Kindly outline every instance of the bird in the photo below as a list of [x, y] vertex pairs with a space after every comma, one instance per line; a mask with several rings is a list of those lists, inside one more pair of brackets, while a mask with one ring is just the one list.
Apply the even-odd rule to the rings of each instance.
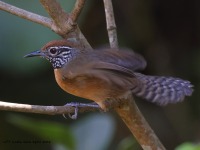
[[160, 105], [166, 105], [172, 103], [182, 102], [186, 96], [191, 96], [193, 91], [193, 86], [189, 81], [174, 77], [145, 75], [139, 72], [145, 69], [147, 63], [144, 57], [130, 49], [124, 48], [117, 50], [113, 48], [107, 48], [92, 50], [85, 49], [76, 42], [65, 39], [55, 40], [49, 42], [39, 50], [29, 53], [23, 57], [33, 57], [38, 56], [47, 59], [52, 64], [57, 84], [66, 92], [79, 97], [94, 101], [104, 110], [106, 110], [105, 101], [109, 100], [122, 99], [126, 98], [130, 93], [145, 100]]

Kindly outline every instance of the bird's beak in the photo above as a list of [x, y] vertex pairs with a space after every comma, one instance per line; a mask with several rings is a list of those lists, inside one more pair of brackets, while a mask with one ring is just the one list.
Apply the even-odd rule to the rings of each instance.
[[24, 56], [24, 58], [31, 57], [39, 56], [44, 57], [45, 56], [44, 52], [43, 52], [39, 50], [32, 52]]

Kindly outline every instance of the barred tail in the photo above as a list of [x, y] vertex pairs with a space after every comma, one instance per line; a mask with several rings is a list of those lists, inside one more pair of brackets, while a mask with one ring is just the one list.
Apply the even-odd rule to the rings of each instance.
[[136, 73], [136, 78], [140, 81], [139, 85], [133, 88], [132, 91], [136, 96], [146, 99], [148, 101], [159, 104], [160, 105], [165, 105], [169, 103], [176, 103], [181, 101], [186, 97], [184, 96], [189, 96], [192, 94], [193, 90], [192, 87], [194, 86], [188, 81], [177, 78], [169, 77], [149, 76], [138, 73]]

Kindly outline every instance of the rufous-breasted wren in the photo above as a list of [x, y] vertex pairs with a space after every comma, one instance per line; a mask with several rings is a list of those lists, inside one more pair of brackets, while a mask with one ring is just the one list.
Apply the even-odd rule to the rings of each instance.
[[96, 50], [90, 51], [84, 50], [79, 46], [75, 43], [67, 40], [57, 40], [47, 43], [41, 50], [30, 53], [25, 56], [26, 57], [40, 56], [47, 59], [52, 65], [54, 69], [55, 78], [59, 86], [65, 91], [76, 96], [92, 100], [98, 104], [101, 108], [105, 110], [104, 100], [113, 99], [118, 99], [126, 97], [131, 93], [148, 101], [161, 105], [165, 105], [169, 103], [174, 103], [179, 102], [183, 100], [185, 96], [190, 96], [193, 91], [191, 83], [188, 81], [173, 77], [153, 76], [146, 75], [136, 72], [138, 70], [143, 70], [146, 66], [146, 62], [144, 58], [140, 55], [130, 50], [114, 50], [110, 48], [106, 48], [101, 50]]

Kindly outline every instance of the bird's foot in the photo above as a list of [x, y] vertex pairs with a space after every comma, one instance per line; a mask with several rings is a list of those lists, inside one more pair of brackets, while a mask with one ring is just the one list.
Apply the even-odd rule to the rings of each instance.
[[[86, 103], [73, 102], [65, 104], [65, 106], [75, 107], [74, 108], [74, 113], [73, 114], [71, 113], [68, 114], [69, 117], [74, 120], [77, 119], [78, 115], [79, 108], [100, 108], [98, 104], [94, 103], [87, 103], [89, 104]], [[65, 118], [67, 118], [64, 113], [63, 116]]]

